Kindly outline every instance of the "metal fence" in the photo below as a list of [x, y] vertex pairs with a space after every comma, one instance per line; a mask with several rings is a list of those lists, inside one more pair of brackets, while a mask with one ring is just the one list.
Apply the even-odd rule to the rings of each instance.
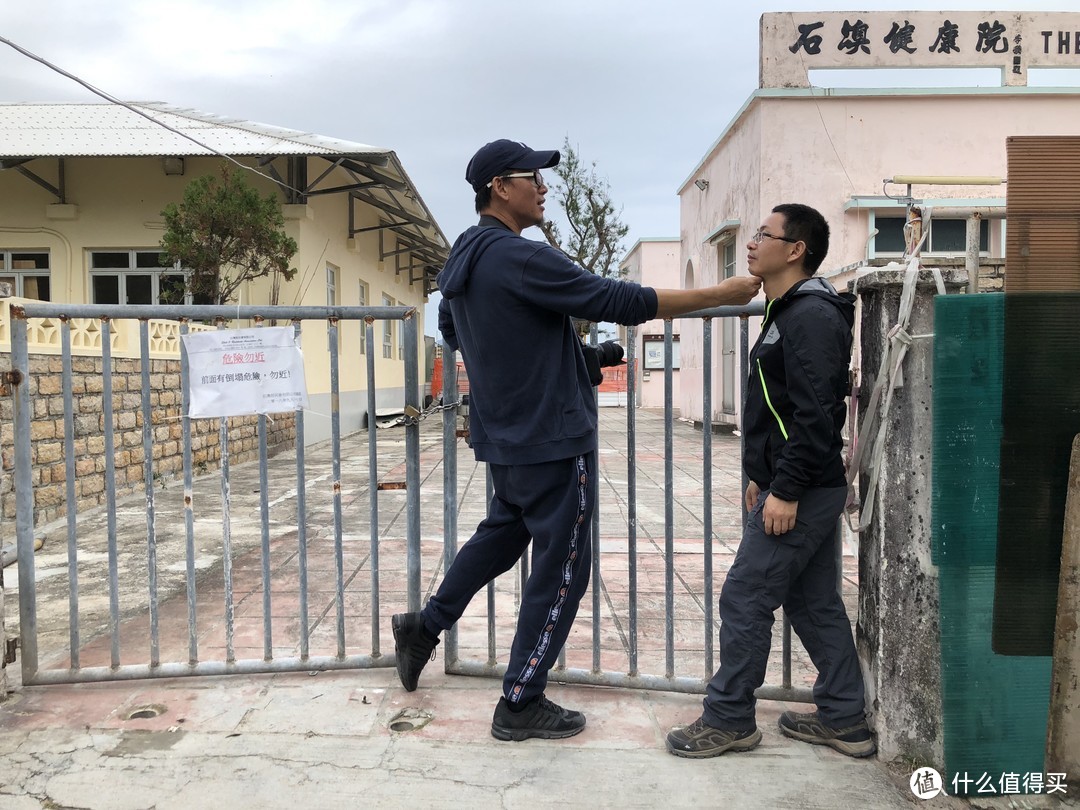
[[[40, 303], [13, 308], [12, 343], [22, 676], [24, 684], [393, 666], [393, 655], [382, 650], [383, 603], [418, 611], [425, 591], [454, 559], [459, 543], [460, 491], [456, 413], [449, 407], [457, 398], [456, 362], [444, 361], [442, 437], [427, 474], [421, 468], [418, 331], [413, 309], [401, 307], [120, 307]], [[297, 411], [295, 469], [289, 492], [284, 492], [279, 463], [271, 479], [266, 444], [266, 415], [258, 418], [258, 542], [249, 549], [234, 549], [233, 487], [242, 471], [229, 469], [227, 424], [221, 419], [222, 464], [217, 498], [199, 497], [219, 507], [220, 527], [208, 530], [195, 506], [195, 490], [209, 485], [214, 475], [194, 481], [189, 420], [183, 422], [183, 545], [165, 561], [158, 558], [162, 531], [154, 471], [147, 323], [150, 318], [189, 320], [291, 320], [299, 336], [304, 320], [328, 323], [332, 434], [326, 450], [331, 469], [315, 488], [306, 458], [302, 414]], [[88, 533], [74, 510], [75, 457], [72, 418], [65, 419], [64, 454], [67, 466], [67, 634], [65, 655], [52, 655], [50, 667], [40, 667], [34, 546], [34, 490], [26, 322], [33, 318], [57, 318], [61, 328], [65, 413], [74, 413], [68, 319], [124, 317], [140, 319], [145, 513], [145, 570], [131, 609], [122, 607], [121, 559], [133, 549], [120, 547], [111, 430], [104, 430], [108, 501], [104, 511], [107, 623], [93, 661], [84, 659], [92, 645], [80, 636], [81, 596], [97, 583], [80, 581], [80, 552]], [[695, 693], [703, 692], [715, 658], [713, 433], [701, 430], [703, 499], [701, 550], [703, 562], [699, 640], [702, 658], [687, 672], [674, 625], [674, 524], [672, 328], [665, 329], [664, 562], [662, 614], [664, 646], [662, 671], [643, 671], [639, 650], [637, 418], [634, 406], [626, 408], [626, 572], [629, 599], [619, 625], [625, 628], [625, 661], [605, 667], [601, 654], [604, 629], [599, 583], [614, 563], [601, 553], [603, 507], [594, 515], [590, 666], [568, 666], [565, 649], [551, 677], [557, 681]], [[390, 319], [404, 324], [404, 447], [393, 457], [404, 469], [404, 487], [405, 505], [398, 503], [392, 530], [380, 516], [380, 468], [391, 454], [380, 455], [375, 414], [376, 372], [374, 322]], [[342, 488], [343, 437], [340, 432], [338, 322], [362, 320], [367, 334], [366, 387], [368, 404], [366, 469], [359, 449], [343, 457], [358, 482], [345, 505]], [[516, 572], [487, 587], [486, 611], [487, 658], [460, 655], [458, 627], [446, 634], [444, 649], [447, 672], [500, 677], [509, 643], [499, 589], [515, 592], [529, 575], [527, 554]], [[725, 307], [684, 316], [703, 319], [703, 413], [712, 414], [714, 319], [740, 317], [742, 380], [748, 365], [748, 317], [764, 313], [758, 305], [745, 308]], [[441, 466], [442, 490], [428, 508], [428, 527], [437, 501], [443, 504], [442, 549], [425, 555], [421, 541], [421, 489]], [[810, 688], [792, 685], [790, 630], [784, 620], [782, 682], [759, 689], [760, 698], [810, 701]], [[103, 342], [104, 384], [102, 398], [105, 426], [114, 424], [108, 340]], [[162, 628], [161, 572], [172, 572], [165, 603], [185, 633]], [[220, 566], [207, 571], [200, 565], [200, 544], [220, 543]], [[180, 356], [184, 413], [189, 400], [188, 359]], [[208, 640], [206, 617], [214, 610], [221, 637]], [[367, 517], [367, 548], [360, 550], [354, 529]], [[317, 624], [325, 652], [314, 650], [312, 628]], [[326, 500], [316, 511], [308, 506], [311, 493]], [[630, 331], [628, 362], [634, 363], [634, 331]], [[635, 382], [631, 374], [627, 401], [635, 402]], [[148, 658], [137, 659], [148, 642]]]
[[[14, 404], [16, 519], [22, 675], [25, 684], [222, 674], [341, 669], [388, 665], [381, 651], [379, 611], [379, 549], [377, 486], [370, 487], [370, 550], [371, 636], [369, 653], [348, 653], [345, 632], [345, 576], [342, 534], [338, 322], [357, 319], [365, 323], [368, 348], [375, 346], [373, 330], [375, 320], [398, 320], [404, 327], [405, 412], [419, 413], [418, 344], [415, 309], [400, 307], [105, 306], [34, 303], [12, 308], [12, 384]], [[183, 418], [183, 517], [185, 537], [183, 583], [187, 609], [187, 660], [162, 661], [159, 593], [158, 526], [150, 396], [149, 319], [180, 319], [182, 335], [189, 320], [218, 320], [220, 327], [233, 318], [261, 323], [270, 318], [293, 322], [299, 336], [303, 320], [317, 319], [328, 323], [330, 362], [333, 549], [334, 654], [310, 655], [307, 488], [303, 418], [297, 418], [295, 498], [296, 549], [290, 560], [295, 562], [297, 655], [275, 653], [273, 629], [269, 484], [265, 415], [259, 415], [260, 594], [262, 601], [262, 657], [237, 658], [232, 499], [227, 420], [221, 419], [220, 532], [224, 646], [219, 660], [205, 660], [199, 651], [198, 578], [190, 420]], [[102, 340], [104, 439], [107, 538], [108, 662], [92, 667], [81, 662], [80, 596], [95, 583], [79, 582], [80, 524], [75, 507], [74, 395], [69, 325], [72, 318], [140, 320], [142, 380], [141, 391], [145, 492], [146, 572], [143, 604], [149, 619], [149, 662], [123, 663], [121, 646], [122, 612], [117, 516], [111, 342]], [[34, 318], [57, 319], [62, 333], [62, 371], [65, 420], [64, 451], [67, 487], [68, 659], [50, 670], [39, 667], [34, 538], [34, 490], [31, 439], [33, 412], [30, 396], [27, 321]], [[419, 597], [419, 492], [417, 426], [415, 420], [405, 426], [409, 602], [414, 607]], [[375, 356], [369, 348], [366, 373], [369, 416], [376, 411]], [[190, 398], [188, 360], [181, 350], [182, 413], [186, 413]], [[368, 418], [371, 469], [377, 465], [376, 419]]]

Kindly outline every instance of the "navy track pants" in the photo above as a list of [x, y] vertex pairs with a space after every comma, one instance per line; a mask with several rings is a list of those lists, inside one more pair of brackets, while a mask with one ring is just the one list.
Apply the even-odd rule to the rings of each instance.
[[487, 515], [473, 535], [459, 550], [438, 589], [422, 612], [426, 624], [447, 630], [461, 617], [474, 595], [489, 582], [512, 567], [532, 543], [531, 573], [525, 585], [503, 691], [508, 701], [522, 703], [544, 692], [548, 674], [566, 640], [589, 581], [591, 553], [591, 526], [596, 496], [596, 452], [572, 458], [532, 465], [490, 465], [494, 492]]

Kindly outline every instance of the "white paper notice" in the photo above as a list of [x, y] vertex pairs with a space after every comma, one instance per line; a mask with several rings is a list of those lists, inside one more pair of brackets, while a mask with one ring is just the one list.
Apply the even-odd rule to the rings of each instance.
[[193, 418], [218, 417], [285, 412], [308, 406], [302, 354], [296, 341], [293, 328], [289, 326], [198, 332], [182, 336], [189, 360], [190, 400], [188, 416]]

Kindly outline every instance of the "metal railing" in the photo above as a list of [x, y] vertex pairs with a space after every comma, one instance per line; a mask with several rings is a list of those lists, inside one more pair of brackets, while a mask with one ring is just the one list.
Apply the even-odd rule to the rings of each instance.
[[[347, 653], [345, 629], [345, 573], [343, 557], [339, 391], [338, 321], [364, 320], [368, 347], [374, 347], [373, 323], [377, 320], [396, 319], [404, 325], [405, 408], [419, 414], [416, 310], [406, 307], [119, 306], [28, 303], [12, 308], [12, 386], [14, 399], [16, 519], [22, 672], [24, 684], [36, 684], [199, 675], [342, 669], [393, 664], [381, 653], [378, 578], [379, 537], [374, 468], [377, 462], [375, 431], [375, 359], [368, 351], [366, 374], [372, 493], [370, 518], [371, 638], [367, 653]], [[183, 417], [184, 583], [187, 611], [187, 660], [162, 661], [160, 624], [157, 502], [151, 410], [149, 319], [179, 319], [183, 335], [190, 320], [246, 320], [260, 324], [268, 318], [292, 321], [299, 337], [303, 320], [325, 320], [329, 334], [332, 441], [331, 448], [332, 548], [336, 654], [316, 656], [310, 655], [307, 488], [303, 418], [296, 419], [295, 552], [286, 556], [295, 563], [298, 594], [298, 654], [281, 656], [274, 649], [267, 432], [267, 415], [258, 416], [261, 563], [258, 587], [262, 602], [262, 658], [237, 658], [234, 560], [227, 419], [220, 419], [220, 528], [224, 623], [224, 654], [220, 660], [202, 660], [199, 643], [198, 584], [191, 431], [189, 418]], [[104, 440], [107, 536], [108, 664], [87, 667], [81, 662], [80, 598], [93, 584], [79, 581], [79, 522], [76, 516], [73, 379], [69, 330], [73, 318], [99, 319], [105, 326], [115, 318], [138, 319], [140, 327], [141, 399], [146, 517], [146, 591], [142, 600], [149, 618], [149, 663], [122, 663], [121, 631], [125, 618], [121, 610], [117, 513], [111, 342], [102, 340]], [[42, 670], [39, 660], [34, 542], [34, 494], [27, 324], [32, 318], [52, 318], [61, 321], [65, 431], [63, 442], [67, 485], [68, 665]], [[416, 604], [419, 592], [419, 494], [417, 424], [406, 424], [407, 546], [410, 604]], [[188, 360], [185, 350], [181, 354], [182, 413], [186, 414], [190, 396]]]

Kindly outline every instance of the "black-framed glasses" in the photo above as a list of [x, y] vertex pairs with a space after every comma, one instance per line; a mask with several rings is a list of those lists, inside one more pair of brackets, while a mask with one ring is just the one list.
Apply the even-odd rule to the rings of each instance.
[[[767, 238], [782, 241], [793, 244], [795, 244], [803, 240], [794, 239], [783, 236], [770, 234], [762, 229], [758, 229], [751, 238], [751, 241], [758, 245], [762, 244], [763, 240]], [[811, 254], [812, 252], [807, 246], [806, 253]]]
[[[500, 175], [503, 179], [518, 178], [530, 178], [538, 189], [544, 185], [544, 180], [539, 170], [524, 172], [517, 172]], [[488, 188], [492, 188], [493, 180], [487, 184]]]

